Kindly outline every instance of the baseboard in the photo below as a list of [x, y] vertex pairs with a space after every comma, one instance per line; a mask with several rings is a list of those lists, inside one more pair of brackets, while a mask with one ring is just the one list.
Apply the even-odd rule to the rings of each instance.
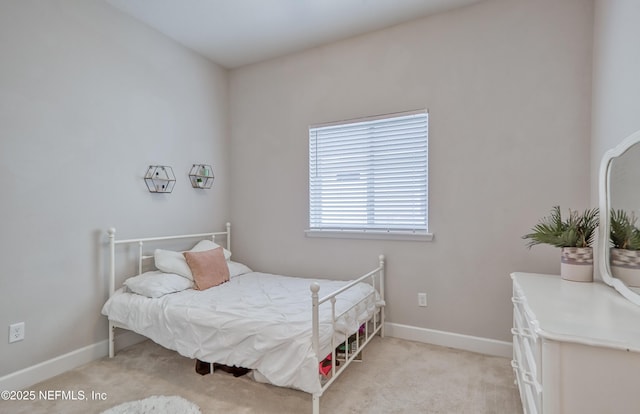
[[448, 332], [392, 323], [385, 323], [385, 335], [397, 338], [432, 344], [489, 355], [508, 358], [512, 358], [512, 343], [503, 341]]
[[[0, 378], [0, 390], [19, 390], [23, 389], [90, 362], [99, 359], [108, 355], [108, 339], [79, 349], [12, 373]], [[121, 349], [139, 342], [146, 338], [129, 331], [116, 335], [116, 348]]]
[[100, 342], [87, 346], [32, 366], [12, 373], [0, 378], [0, 390], [20, 390], [84, 364], [100, 358], [108, 353], [108, 341], [105, 340]]

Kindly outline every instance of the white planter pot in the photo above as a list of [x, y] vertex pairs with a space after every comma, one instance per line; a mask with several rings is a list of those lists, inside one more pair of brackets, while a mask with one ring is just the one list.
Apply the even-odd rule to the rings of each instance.
[[561, 278], [565, 280], [581, 282], [593, 282], [593, 251], [591, 247], [577, 248], [579, 247], [564, 247], [561, 251]]
[[640, 287], [640, 251], [612, 248], [610, 251], [610, 266], [613, 277], [620, 279], [629, 287]]

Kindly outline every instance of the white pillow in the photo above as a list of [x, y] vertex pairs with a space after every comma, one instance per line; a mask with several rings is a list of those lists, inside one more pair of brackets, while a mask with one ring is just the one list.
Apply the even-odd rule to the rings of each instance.
[[241, 263], [228, 260], [227, 263], [229, 269], [230, 277], [231, 278], [232, 278], [239, 275], [252, 272], [250, 268], [245, 265]]
[[156, 249], [154, 252], [154, 262], [156, 268], [164, 272], [177, 274], [192, 281], [191, 272], [182, 253], [168, 250]]
[[125, 280], [124, 285], [132, 292], [146, 297], [155, 298], [188, 289], [193, 287], [192, 281], [176, 274], [166, 273], [159, 271], [149, 271], [137, 276], [132, 277]]
[[[192, 252], [196, 252], [210, 250], [220, 247], [219, 245], [212, 241], [207, 239], [204, 239], [197, 243], [190, 251]], [[229, 260], [231, 256], [231, 252], [226, 249], [223, 248], [223, 252], [224, 254], [225, 260]]]
[[[174, 273], [190, 280], [194, 280], [190, 269], [182, 253], [174, 251], [159, 249], [154, 250], [154, 260], [156, 268], [167, 273]], [[197, 252], [215, 249], [220, 246], [212, 241], [205, 239], [197, 243], [190, 251], [193, 252]], [[228, 260], [231, 256], [231, 252], [226, 249], [223, 249], [225, 259]]]

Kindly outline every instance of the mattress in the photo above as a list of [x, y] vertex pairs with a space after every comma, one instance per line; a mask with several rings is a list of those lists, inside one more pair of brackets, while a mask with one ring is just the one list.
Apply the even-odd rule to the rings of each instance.
[[149, 298], [119, 289], [103, 306], [102, 313], [112, 321], [147, 337], [159, 344], [184, 356], [205, 361], [251, 368], [273, 385], [298, 389], [310, 393], [319, 393], [321, 388], [318, 372], [318, 362], [331, 352], [331, 340], [333, 335], [336, 344], [344, 341], [345, 336], [355, 332], [382, 304], [372, 285], [360, 283], [337, 296], [335, 315], [339, 317], [334, 330], [330, 301], [320, 305], [319, 319], [320, 343], [320, 355], [314, 354], [312, 346], [311, 300], [310, 283], [317, 282], [320, 286], [320, 299], [350, 282], [289, 277], [256, 272], [251, 272], [233, 278], [224, 284], [202, 291], [190, 289], [156, 298]]

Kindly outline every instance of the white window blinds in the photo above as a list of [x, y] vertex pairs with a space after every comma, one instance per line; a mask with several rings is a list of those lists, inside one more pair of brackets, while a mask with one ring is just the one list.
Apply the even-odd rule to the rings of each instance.
[[428, 114], [425, 110], [406, 113], [389, 115], [310, 127], [309, 132], [310, 179], [310, 230], [347, 230], [354, 231], [428, 233], [428, 167]]

